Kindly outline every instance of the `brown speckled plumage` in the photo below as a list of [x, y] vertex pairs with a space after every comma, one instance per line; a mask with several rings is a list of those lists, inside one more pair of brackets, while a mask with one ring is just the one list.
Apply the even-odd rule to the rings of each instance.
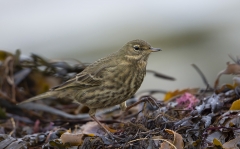
[[142, 40], [133, 40], [124, 45], [121, 49], [114, 53], [91, 64], [80, 73], [74, 78], [66, 82], [59, 86], [55, 87], [48, 92], [29, 99], [22, 103], [50, 97], [54, 96], [60, 98], [69, 98], [90, 108], [89, 115], [96, 121], [109, 133], [101, 124], [95, 117], [96, 110], [102, 108], [113, 106], [119, 104], [123, 110], [126, 108], [125, 101], [135, 94], [135, 93], [140, 87], [146, 73], [146, 67], [148, 58], [150, 53], [153, 52], [160, 51], [160, 49], [153, 48], [146, 42]]

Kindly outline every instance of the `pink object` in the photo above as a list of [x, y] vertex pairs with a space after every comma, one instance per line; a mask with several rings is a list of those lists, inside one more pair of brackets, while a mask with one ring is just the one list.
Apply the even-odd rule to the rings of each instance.
[[179, 106], [180, 104], [185, 106], [185, 108], [183, 109], [190, 110], [188, 109], [193, 109], [194, 105], [195, 107], [198, 102], [199, 104], [199, 99], [198, 99], [193, 95], [189, 93], [184, 93], [181, 97], [177, 98], [176, 101], [178, 104]]

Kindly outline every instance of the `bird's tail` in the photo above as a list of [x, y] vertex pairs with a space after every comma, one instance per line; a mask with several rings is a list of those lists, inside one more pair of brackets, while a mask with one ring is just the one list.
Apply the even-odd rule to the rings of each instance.
[[22, 102], [18, 103], [18, 106], [20, 104], [24, 104], [25, 103], [34, 101], [38, 100], [52, 97], [56, 97], [57, 93], [58, 92], [50, 91], [49, 92], [43, 93], [34, 97], [28, 99]]

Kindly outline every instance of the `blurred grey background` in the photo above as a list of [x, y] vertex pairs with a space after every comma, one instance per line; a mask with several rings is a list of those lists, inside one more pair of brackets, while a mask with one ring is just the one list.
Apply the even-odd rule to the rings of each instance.
[[[11, 0], [5, 1], [1, 0], [0, 5], [0, 49], [14, 53], [16, 49], [21, 49], [23, 54], [28, 55], [31, 53], [35, 53], [50, 59], [68, 59], [72, 58], [77, 59], [83, 62], [92, 62], [113, 52], [121, 48], [127, 42], [134, 39], [143, 39], [149, 42], [152, 46], [161, 48], [164, 51], [151, 54], [148, 64], [148, 69], [157, 71], [176, 78], [176, 81], [168, 81], [155, 78], [152, 74], [148, 74], [139, 90], [154, 89], [173, 90], [178, 89], [196, 87], [205, 87], [199, 75], [191, 66], [192, 63], [196, 64], [203, 72], [212, 86], [219, 71], [226, 68], [226, 62], [231, 60], [227, 54], [240, 55], [240, 33], [239, 29], [240, 23], [240, 0], [234, 0], [229, 1], [223, 0], [204, 0], [194, 1], [190, 0], [174, 1], [166, 1], [154, 0], [146, 1], [134, 0], [130, 1], [126, 0], [117, 1], [105, 0], [97, 1], [99, 0], [73, 0], [69, 1], [57, 0], [43, 0], [39, 1], [25, 0]], [[223, 76], [220, 83], [232, 83], [231, 76]]]

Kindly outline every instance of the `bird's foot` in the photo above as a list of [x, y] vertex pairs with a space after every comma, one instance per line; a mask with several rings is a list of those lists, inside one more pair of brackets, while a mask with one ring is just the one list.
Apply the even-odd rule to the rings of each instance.
[[123, 138], [120, 137], [111, 133], [112, 132], [107, 132], [108, 135], [111, 140], [118, 141], [122, 140]]
[[157, 105], [157, 100], [151, 96], [143, 96], [139, 98], [141, 99], [137, 102], [127, 107], [125, 111], [127, 111], [133, 107], [143, 102], [148, 102], [153, 108], [154, 106], [154, 105], [159, 108], [158, 103]]

